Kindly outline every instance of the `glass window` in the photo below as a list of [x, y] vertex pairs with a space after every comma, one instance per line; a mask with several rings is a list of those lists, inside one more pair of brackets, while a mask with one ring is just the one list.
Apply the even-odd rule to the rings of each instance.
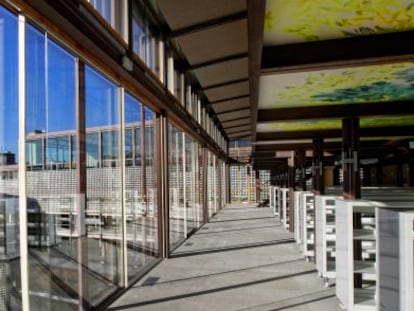
[[140, 5], [138, 1], [134, 1], [133, 4], [132, 35], [133, 44], [133, 50], [146, 64], [156, 74], [160, 75], [159, 71], [158, 54], [158, 50], [159, 44], [158, 39], [153, 33], [150, 28], [150, 24], [147, 17], [145, 13], [145, 8]]
[[88, 133], [86, 136], [86, 163], [87, 167], [99, 167], [100, 165], [100, 134], [98, 133]]
[[0, 177], [0, 216], [5, 222], [7, 226], [7, 230], [2, 229], [0, 244], [0, 253], [2, 277], [5, 282], [0, 283], [1, 303], [0, 308], [13, 311], [17, 310], [21, 310], [21, 303], [19, 241], [19, 224], [18, 220], [19, 200], [18, 195], [19, 191], [17, 159], [18, 159], [18, 90], [17, 33], [17, 17], [0, 5]]
[[33, 140], [28, 140], [26, 144], [26, 160], [28, 165], [28, 169], [42, 169], [43, 167], [43, 149], [42, 140], [40, 139], [35, 139]]
[[103, 132], [102, 135], [102, 158], [103, 166], [116, 166], [118, 165], [117, 160], [119, 157], [119, 132], [111, 131], [107, 132]]
[[121, 173], [119, 157], [120, 115], [119, 90], [117, 86], [91, 67], [85, 66], [85, 107], [86, 113], [85, 120], [87, 131], [95, 131], [87, 139], [88, 158], [92, 154], [96, 155], [97, 144], [100, 136], [101, 154], [102, 166], [91, 166], [86, 170], [87, 180], [86, 207], [85, 222], [86, 226], [88, 255], [86, 265], [89, 271], [87, 285], [90, 297], [98, 302], [105, 298], [106, 294], [116, 291], [122, 281], [122, 226]]
[[102, 16], [109, 24], [114, 25], [114, 11], [113, 0], [90, 0], [91, 3], [94, 7]]
[[187, 233], [187, 224], [185, 221], [184, 194], [184, 181], [183, 152], [183, 136], [182, 132], [170, 124], [169, 123], [168, 138], [169, 142], [168, 147], [168, 154], [169, 188], [170, 232], [170, 247], [172, 248], [185, 238]]
[[71, 137], [71, 166], [72, 168], [76, 168], [76, 164], [77, 150], [76, 152], [77, 148], [76, 144], [77, 142], [76, 138], [73, 134]]
[[63, 136], [61, 137], [50, 138], [47, 140], [46, 161], [47, 167], [53, 169], [58, 169], [69, 168], [70, 160], [70, 149], [69, 151], [70, 145], [70, 136]]
[[148, 166], [152, 167], [154, 162], [154, 148], [155, 144], [154, 139], [154, 114], [149, 108], [145, 107], [145, 148], [146, 162]]
[[134, 155], [133, 154], [133, 130], [130, 128], [126, 128], [125, 131], [125, 145], [124, 149], [125, 155], [126, 166], [132, 166], [133, 164]]
[[[69, 168], [70, 154], [70, 132], [75, 131], [76, 75], [76, 58], [53, 41], [47, 38], [45, 34], [28, 24], [26, 28], [26, 149], [28, 171], [26, 175], [27, 191], [29, 261], [29, 278], [30, 304], [44, 310], [52, 310], [58, 308], [74, 308], [79, 302], [67, 291], [55, 289], [58, 282], [76, 292], [78, 287], [78, 256], [75, 251], [79, 234], [75, 224], [80, 214], [76, 212], [76, 174], [70, 170], [59, 171], [64, 168]], [[50, 275], [56, 275], [56, 282], [50, 280]], [[60, 299], [54, 299], [50, 293], [54, 293]], [[68, 276], [68, 270], [73, 272]]]
[[[126, 127], [130, 128], [128, 136], [131, 137], [125, 140], [131, 147], [124, 146], [134, 151], [136, 159], [135, 165], [129, 165], [126, 163], [125, 205], [127, 217], [126, 218], [128, 269], [128, 280], [131, 282], [137, 278], [139, 272], [149, 263], [154, 260], [158, 253], [157, 214], [155, 195], [154, 171], [152, 165], [152, 159], [143, 164], [141, 161], [143, 149], [141, 145], [142, 111], [143, 107], [139, 101], [127, 93], [125, 99], [125, 120]], [[148, 133], [153, 123], [148, 120], [147, 125], [145, 141], [146, 160], [154, 145], [150, 135]], [[149, 119], [153, 114], [150, 110], [145, 109], [145, 119]], [[145, 171], [142, 169], [144, 164], [146, 168]], [[136, 138], [131, 138], [133, 134]]]

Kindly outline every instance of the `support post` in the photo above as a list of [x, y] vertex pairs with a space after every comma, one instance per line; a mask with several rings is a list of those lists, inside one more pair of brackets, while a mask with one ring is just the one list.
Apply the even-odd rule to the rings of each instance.
[[[347, 118], [342, 120], [342, 126], [343, 138], [342, 147], [343, 187], [343, 195], [345, 200], [355, 200], [361, 198], [361, 181], [360, 177], [359, 152], [360, 131], [359, 124], [359, 118], [353, 118]], [[361, 260], [361, 241], [354, 241], [354, 260]], [[353, 222], [353, 229], [362, 229], [361, 218], [361, 214], [357, 213], [354, 213]], [[362, 275], [356, 275], [354, 279], [354, 288], [361, 288], [362, 284]]]
[[[315, 196], [324, 194], [324, 177], [323, 158], [324, 148], [323, 143], [323, 139], [313, 139], [313, 149], [312, 172], [312, 179], [313, 193]], [[316, 225], [317, 221], [316, 216], [316, 200], [314, 200], [314, 245], [317, 245], [317, 232]], [[317, 260], [317, 253], [315, 250], [314, 255], [314, 261], [316, 264]]]
[[207, 150], [205, 146], [203, 146], [202, 149], [202, 193], [203, 193], [202, 197], [203, 217], [203, 224], [206, 224], [208, 221], [208, 216], [209, 218], [208, 211], [208, 204], [207, 191], [208, 175], [207, 177], [208, 171], [208, 155]]
[[313, 139], [313, 160], [312, 175], [313, 193], [316, 195], [321, 195], [325, 193], [324, 177], [323, 158], [324, 148], [324, 144], [323, 139]]
[[296, 152], [297, 158], [297, 168], [299, 172], [299, 177], [297, 190], [306, 191], [306, 180], [305, 175], [306, 175], [305, 171], [306, 155], [306, 151], [304, 150], [299, 150]]
[[22, 310], [25, 311], [30, 311], [29, 282], [29, 271], [28, 248], [27, 192], [26, 177], [26, 155], [25, 151], [26, 127], [26, 58], [25, 54], [26, 50], [26, 36], [26, 21], [24, 15], [19, 15], [18, 36], [18, 86], [19, 92], [18, 96], [19, 126], [18, 157], [19, 200], [19, 221], [20, 243], [20, 261]]
[[156, 141], [157, 151], [158, 157], [156, 157], [157, 163], [157, 171], [159, 177], [157, 181], [158, 185], [158, 222], [159, 258], [169, 258], [169, 194], [168, 171], [168, 121], [164, 110], [161, 113], [156, 115], [156, 126], [157, 130]]
[[289, 191], [289, 230], [290, 232], [294, 232], [294, 207], [293, 209], [294, 203], [295, 179], [295, 152], [291, 151], [290, 157], [288, 159], [288, 180], [287, 180]]
[[414, 186], [414, 160], [412, 159], [410, 159], [409, 162], [409, 186], [412, 187]]

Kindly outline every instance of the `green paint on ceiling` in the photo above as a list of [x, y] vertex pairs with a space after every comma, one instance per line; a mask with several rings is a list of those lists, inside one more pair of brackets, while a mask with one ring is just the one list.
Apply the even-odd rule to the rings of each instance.
[[308, 72], [267, 75], [263, 75], [260, 80], [259, 109], [264, 109], [287, 108], [309, 106], [318, 106], [338, 104], [368, 103], [373, 102], [387, 102], [399, 100], [410, 100], [414, 99], [414, 63], [407, 62], [394, 64], [365, 66], [341, 69]]
[[264, 45], [275, 45], [342, 38], [353, 36], [369, 35], [409, 30], [414, 29], [414, 0], [409, 0], [267, 0], [265, 18]]
[[[257, 132], [281, 132], [304, 131], [330, 130], [335, 129], [341, 129], [342, 125], [341, 120], [337, 119], [329, 119], [327, 120], [314, 120], [292, 121], [265, 123], [259, 123], [257, 126]], [[414, 126], [414, 115], [410, 115], [406, 116], [388, 116], [366, 117], [360, 119], [360, 128], [381, 127], [410, 126]]]

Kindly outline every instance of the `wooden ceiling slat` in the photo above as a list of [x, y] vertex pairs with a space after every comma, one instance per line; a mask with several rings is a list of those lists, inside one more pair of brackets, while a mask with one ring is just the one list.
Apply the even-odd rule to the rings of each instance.
[[231, 126], [224, 128], [225, 130], [226, 131], [233, 128], [237, 128], [241, 126], [247, 126], [247, 125], [251, 126], [251, 122], [247, 122], [249, 123], [244, 123], [232, 126]]
[[235, 112], [243, 111], [248, 109], [250, 107], [239, 107], [241, 108], [233, 109], [232, 109], [225, 111], [217, 113], [215, 114], [219, 117], [220, 115], [227, 114]]
[[201, 68], [218, 64], [226, 62], [240, 59], [248, 57], [248, 53], [246, 52], [241, 52], [243, 53], [239, 53], [232, 55], [230, 55], [200, 63], [191, 65], [189, 69], [192, 70], [196, 70]]
[[244, 126], [236, 127], [231, 129], [227, 129], [225, 130], [228, 135], [229, 135], [240, 132], [245, 132], [247, 130], [251, 130], [251, 125], [246, 125], [248, 126]]
[[239, 118], [245, 118], [250, 116], [250, 110], [248, 109], [243, 109], [241, 110], [240, 110], [229, 112], [224, 113], [217, 116], [218, 118], [221, 122], [233, 120]]
[[249, 98], [249, 96], [247, 93], [246, 95], [242, 95], [236, 96], [230, 98], [222, 99], [214, 101], [210, 101], [210, 104], [215, 105], [213, 104], [218, 104], [234, 100]]
[[247, 20], [240, 20], [234, 22], [218, 26], [207, 30], [181, 36], [176, 38], [176, 40], [185, 56], [190, 66], [201, 65], [211, 65], [219, 60], [224, 60], [228, 57], [233, 60], [235, 56], [244, 55], [248, 49], [247, 36]]
[[190, 34], [201, 31], [204, 31], [209, 28], [217, 27], [224, 24], [230, 23], [247, 18], [247, 11], [238, 12], [218, 18], [209, 20], [201, 23], [196, 24], [186, 27], [172, 31], [169, 35], [169, 38], [175, 38], [181, 36]]
[[227, 86], [233, 84], [244, 82], [246, 82], [250, 80], [247, 78], [242, 78], [240, 79], [229, 81], [218, 83], [219, 84], [209, 85], [207, 86], [202, 88], [203, 91], [208, 90], [209, 90], [220, 87]]
[[237, 124], [237, 126], [239, 122], [244, 122], [248, 120], [250, 120], [250, 116], [245, 116], [247, 117], [242, 117], [229, 120], [223, 121], [221, 123], [223, 126], [223, 128], [226, 128], [226, 126], [232, 125], [232, 126]]
[[218, 101], [234, 99], [233, 95], [245, 96], [249, 95], [249, 83], [247, 82], [240, 82], [238, 83], [229, 85], [218, 88], [211, 89], [204, 91], [204, 94], [208, 97], [211, 102], [212, 103], [216, 103]]

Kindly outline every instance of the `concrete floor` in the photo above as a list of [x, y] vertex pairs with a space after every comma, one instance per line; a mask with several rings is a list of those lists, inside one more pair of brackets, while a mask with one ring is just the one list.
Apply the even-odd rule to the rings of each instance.
[[305, 261], [293, 239], [291, 234], [284, 230], [268, 209], [245, 204], [233, 204], [226, 207], [174, 252], [172, 258], [162, 262], [115, 302], [107, 310], [220, 310], [304, 310], [331, 311], [340, 310], [335, 295], [335, 288], [325, 288], [322, 280], [318, 278], [314, 264]]

